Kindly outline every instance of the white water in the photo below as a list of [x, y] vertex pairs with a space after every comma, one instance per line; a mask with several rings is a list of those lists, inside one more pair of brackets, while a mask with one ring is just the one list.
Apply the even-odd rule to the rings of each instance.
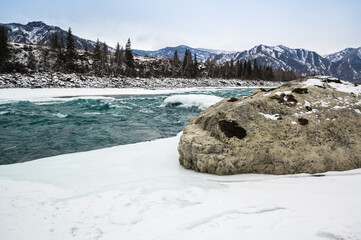
[[164, 100], [164, 104], [174, 104], [178, 103], [183, 107], [198, 107], [201, 109], [205, 109], [218, 102], [223, 98], [211, 95], [191, 94], [187, 94], [189, 95], [174, 95], [169, 97]]

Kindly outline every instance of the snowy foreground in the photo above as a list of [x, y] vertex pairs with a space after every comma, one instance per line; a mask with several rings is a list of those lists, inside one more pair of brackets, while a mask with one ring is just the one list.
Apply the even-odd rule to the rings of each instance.
[[361, 239], [361, 189], [361, 170], [326, 173], [317, 177], [308, 174], [281, 176], [260, 175], [252, 174], [232, 176], [216, 176], [198, 173], [185, 169], [178, 164], [177, 146], [180, 134], [177, 137], [86, 152], [64, 155], [18, 164], [0, 166], [0, 238], [8, 240], [15, 239], [181, 239]]

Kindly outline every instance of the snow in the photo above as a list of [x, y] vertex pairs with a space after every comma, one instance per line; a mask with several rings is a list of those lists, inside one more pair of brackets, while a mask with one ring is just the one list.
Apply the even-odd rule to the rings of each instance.
[[315, 79], [317, 78], [312, 79], [312, 78], [304, 82], [304, 85], [305, 87], [314, 86], [324, 87], [324, 85], [321, 79]]
[[311, 107], [310, 101], [309, 103], [306, 99], [304, 105], [306, 107]]
[[330, 172], [314, 177], [308, 174], [303, 174], [280, 176], [252, 174], [245, 174], [230, 176], [216, 176], [198, 173], [185, 169], [178, 164], [177, 146], [180, 135], [177, 137], [86, 152], [64, 155], [18, 164], [0, 166], [0, 235], [2, 239], [119, 239], [236, 239], [240, 236], [245, 239], [347, 239], [361, 239], [361, 209], [360, 205], [361, 197], [361, 169], [343, 172]]
[[259, 112], [260, 115], [262, 115], [267, 118], [273, 120], [278, 120], [280, 116], [281, 115], [277, 114], [272, 115]]
[[49, 102], [64, 101], [75, 100], [80, 98], [85, 99], [114, 99], [111, 97], [107, 97], [105, 96], [120, 95], [147, 95], [168, 94], [172, 94], [190, 92], [202, 90], [214, 90], [214, 88], [209, 88], [205, 89], [199, 88], [170, 89], [161, 89], [119, 88], [52, 88], [44, 90], [45, 89], [9, 88], [7, 89], [0, 89], [0, 103], [6, 103], [10, 101], [19, 101], [44, 102]]
[[348, 82], [342, 81], [342, 84], [336, 83], [329, 83], [330, 86], [334, 88], [338, 91], [348, 93], [354, 93], [356, 95], [360, 95], [361, 93], [361, 85], [356, 86], [353, 84]]
[[[330, 82], [328, 83], [327, 84], [338, 91], [348, 93], [353, 93], [356, 95], [360, 95], [361, 93], [361, 87], [360, 85], [356, 86], [352, 83], [344, 81], [341, 81], [341, 83]], [[305, 87], [312, 86], [317, 86], [324, 87], [324, 83], [322, 79], [330, 79], [330, 77], [326, 76], [316, 76], [318, 77], [313, 79], [309, 79], [303, 83]], [[331, 78], [331, 80], [335, 80], [335, 78]]]
[[191, 94], [187, 95], [174, 95], [169, 97], [164, 100], [164, 104], [175, 104], [179, 103], [181, 107], [198, 107], [202, 109], [205, 109], [218, 102], [222, 100], [223, 98], [211, 95], [194, 94]]

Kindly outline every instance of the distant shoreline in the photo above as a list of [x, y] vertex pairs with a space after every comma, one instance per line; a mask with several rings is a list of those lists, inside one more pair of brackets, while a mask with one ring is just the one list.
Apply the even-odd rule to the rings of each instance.
[[34, 73], [22, 74], [18, 73], [0, 74], [0, 88], [179, 88], [202, 87], [276, 87], [282, 85], [284, 82], [276, 82], [260, 80], [218, 79], [199, 78], [195, 79], [177, 78], [137, 78], [121, 77], [117, 78], [113, 77], [98, 77], [89, 75], [75, 74], [67, 74], [56, 72], [47, 72], [45, 73]]

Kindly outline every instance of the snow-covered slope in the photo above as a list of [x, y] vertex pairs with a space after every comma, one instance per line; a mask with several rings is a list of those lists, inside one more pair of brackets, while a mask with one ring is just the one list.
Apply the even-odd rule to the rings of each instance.
[[359, 48], [349, 48], [334, 54], [326, 57], [332, 61], [333, 61], [330, 70], [332, 74], [336, 77], [341, 78], [341, 76], [345, 79], [349, 80], [353, 80], [353, 79], [358, 81], [361, 82], [361, 47]]
[[293, 49], [280, 45], [276, 46], [272, 46], [258, 45], [251, 49], [242, 52], [230, 54], [224, 54], [219, 56], [219, 62], [223, 63], [231, 59], [235, 60], [240, 60], [257, 59], [258, 62], [265, 65], [269, 65], [274, 68], [281, 68], [285, 70], [291, 70], [311, 74], [329, 74], [328, 70], [330, 66], [330, 62], [315, 52], [302, 49]]
[[[58, 35], [59, 42], [63, 42], [66, 46], [66, 41], [67, 31], [64, 30], [56, 26], [50, 26], [41, 21], [33, 21], [35, 22], [30, 22], [24, 25], [22, 24], [16, 23], [0, 24], [4, 26], [7, 30], [8, 36], [10, 41], [13, 42], [26, 43], [37, 44], [50, 45], [50, 41], [52, 33], [57, 33]], [[84, 50], [86, 43], [89, 50], [93, 49], [95, 45], [95, 41], [88, 40], [78, 37], [74, 35], [75, 42], [76, 48], [80, 50]]]
[[183, 59], [187, 48], [192, 54], [192, 56], [197, 55], [197, 60], [201, 62], [205, 62], [207, 59], [211, 59], [215, 57], [219, 53], [215, 53], [219, 51], [220, 50], [216, 50], [200, 49], [194, 48], [184, 45], [179, 45], [181, 46], [173, 47], [168, 47], [153, 51], [147, 51], [134, 49], [131, 51], [136, 54], [142, 56], [147, 56], [161, 58], [173, 58], [175, 51], [177, 51], [180, 59]]
[[332, 54], [326, 55], [325, 58], [332, 62], [336, 62], [341, 60], [344, 56], [354, 50], [354, 48], [347, 48], [345, 49], [340, 51]]

